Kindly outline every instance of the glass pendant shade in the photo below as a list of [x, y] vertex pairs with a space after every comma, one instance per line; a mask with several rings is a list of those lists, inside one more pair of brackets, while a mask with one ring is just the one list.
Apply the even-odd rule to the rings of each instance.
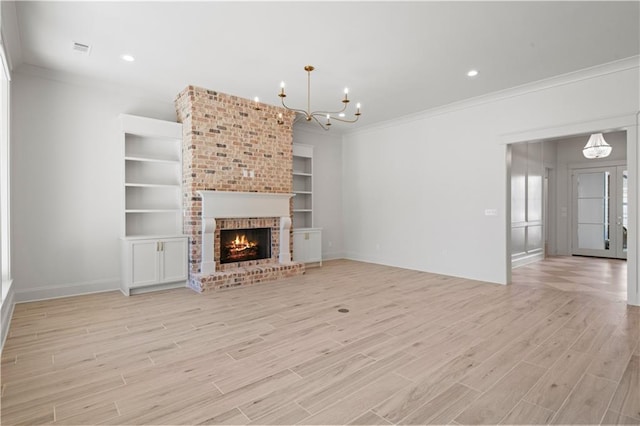
[[592, 134], [589, 139], [583, 150], [583, 154], [586, 158], [590, 159], [603, 158], [609, 156], [612, 150], [612, 148], [605, 140], [601, 132], [596, 134]]

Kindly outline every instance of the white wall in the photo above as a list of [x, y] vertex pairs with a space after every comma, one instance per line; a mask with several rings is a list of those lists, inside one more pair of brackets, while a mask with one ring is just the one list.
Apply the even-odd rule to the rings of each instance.
[[118, 114], [127, 113], [175, 121], [176, 115], [172, 100], [164, 102], [139, 98], [124, 90], [100, 86], [79, 85], [21, 73], [14, 73], [12, 83], [12, 112], [11, 195], [12, 271], [18, 301], [29, 300], [119, 288], [120, 272], [121, 181], [122, 177]]
[[[631, 62], [611, 65], [554, 79], [399, 120], [345, 135], [343, 151], [343, 202], [346, 256], [350, 258], [499, 283], [507, 283], [506, 207], [507, 203], [506, 146], [500, 143], [506, 135], [536, 129], [542, 129], [620, 115], [634, 114], [640, 109], [637, 58]], [[498, 216], [485, 216], [485, 209], [498, 209]]]
[[334, 131], [316, 131], [306, 129], [307, 123], [294, 125], [294, 143], [306, 144], [314, 146], [314, 169], [313, 174], [314, 190], [314, 227], [322, 228], [322, 255], [325, 260], [344, 257], [342, 207], [342, 136]]
[[556, 193], [556, 228], [554, 244], [556, 248], [555, 254], [562, 255], [571, 255], [571, 249], [571, 199], [572, 195], [571, 188], [571, 167], [595, 167], [626, 162], [627, 153], [626, 132], [621, 132], [604, 133], [605, 140], [613, 147], [610, 156], [605, 158], [588, 160], [582, 155], [582, 150], [587, 142], [589, 135], [562, 139], [547, 143], [555, 146], [555, 168], [556, 183], [555, 187]]

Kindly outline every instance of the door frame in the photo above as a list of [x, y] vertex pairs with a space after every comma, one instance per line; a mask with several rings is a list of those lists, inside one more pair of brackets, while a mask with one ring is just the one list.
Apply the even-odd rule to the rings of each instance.
[[631, 305], [640, 306], [640, 292], [638, 278], [638, 202], [639, 194], [638, 175], [639, 155], [638, 144], [639, 128], [637, 111], [628, 114], [574, 123], [569, 123], [564, 125], [500, 135], [499, 144], [505, 145], [505, 157], [506, 169], [504, 207], [506, 213], [504, 217], [505, 235], [505, 273], [507, 284], [512, 282], [511, 243], [511, 184], [510, 179], [511, 171], [510, 144], [567, 137], [591, 133], [618, 131], [625, 131], [627, 143], [628, 186], [629, 226], [628, 230], [627, 291], [627, 304]]

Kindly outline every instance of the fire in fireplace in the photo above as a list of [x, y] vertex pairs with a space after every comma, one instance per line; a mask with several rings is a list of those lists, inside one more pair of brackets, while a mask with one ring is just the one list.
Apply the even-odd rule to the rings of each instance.
[[262, 259], [271, 258], [271, 228], [252, 228], [250, 229], [232, 229], [220, 231], [220, 263], [222, 264]]

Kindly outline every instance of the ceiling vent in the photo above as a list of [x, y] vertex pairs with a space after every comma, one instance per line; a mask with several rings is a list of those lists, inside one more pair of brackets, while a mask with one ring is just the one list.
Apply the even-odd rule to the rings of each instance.
[[82, 54], [87, 55], [90, 53], [90, 49], [91, 49], [90, 45], [85, 44], [77, 42], [73, 42], [72, 49], [74, 51]]

